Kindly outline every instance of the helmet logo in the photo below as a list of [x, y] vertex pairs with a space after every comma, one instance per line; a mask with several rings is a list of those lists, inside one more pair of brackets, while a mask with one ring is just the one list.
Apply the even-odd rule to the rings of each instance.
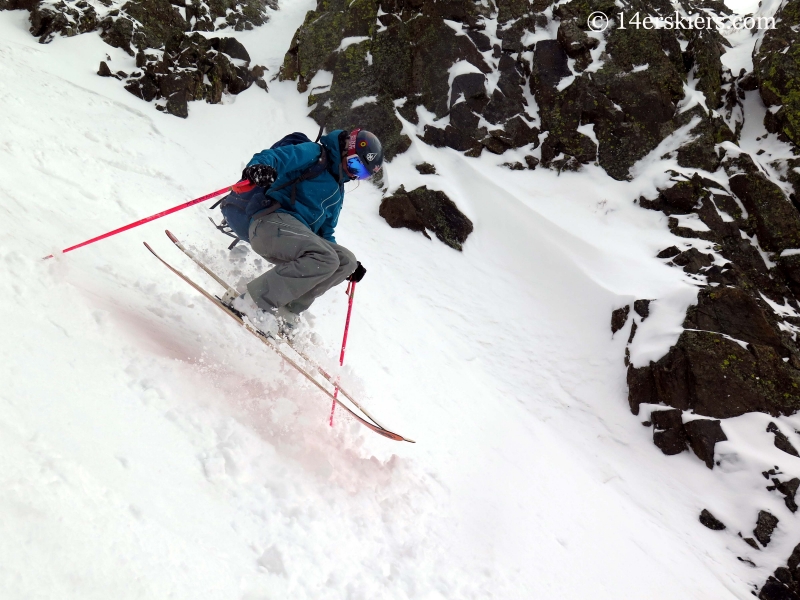
[[366, 156], [368, 162], [371, 162], [376, 158], [377, 154], [378, 153], [368, 153]]

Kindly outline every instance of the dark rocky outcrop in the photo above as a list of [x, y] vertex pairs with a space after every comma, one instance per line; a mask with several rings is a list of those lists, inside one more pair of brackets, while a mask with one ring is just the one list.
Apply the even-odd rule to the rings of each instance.
[[706, 509], [703, 509], [700, 514], [699, 521], [706, 527], [712, 530], [718, 531], [726, 529], [726, 526], [720, 521], [710, 512]]
[[766, 547], [770, 543], [772, 534], [779, 523], [779, 519], [767, 511], [761, 510], [758, 515], [756, 527], [753, 532], [754, 536], [762, 546]]
[[785, 2], [776, 15], [776, 26], [766, 31], [754, 60], [755, 73], [759, 92], [765, 105], [777, 109], [767, 111], [764, 123], [768, 131], [778, 134], [784, 139], [800, 145], [800, 5], [796, 2]]
[[432, 231], [440, 241], [457, 250], [462, 250], [463, 245], [473, 228], [472, 223], [442, 191], [429, 190], [425, 185], [407, 193], [402, 185], [394, 194], [383, 199], [380, 206], [379, 213], [392, 228], [404, 227], [421, 232], [428, 238], [427, 230]]
[[[686, 272], [706, 277], [707, 284], [698, 295], [697, 304], [689, 309], [677, 344], [661, 360], [639, 368], [629, 367], [629, 399], [634, 413], [642, 402], [661, 403], [709, 417], [726, 418], [754, 411], [765, 412], [776, 416], [792, 414], [800, 408], [800, 356], [797, 343], [786, 331], [793, 318], [778, 314], [767, 301], [798, 307], [793, 292], [794, 261], [791, 256], [776, 260], [778, 267], [769, 269], [762, 255], [763, 250], [778, 252], [786, 248], [800, 247], [800, 214], [775, 183], [768, 180], [748, 155], [725, 159], [723, 165], [730, 178], [730, 188], [747, 211], [746, 218], [737, 201], [720, 189], [718, 184], [697, 174], [690, 177], [679, 176], [654, 199], [639, 198], [640, 206], [670, 215], [695, 214], [709, 231], [700, 231], [678, 226], [678, 220], [670, 220], [670, 228], [676, 235], [713, 242], [717, 257], [693, 247], [681, 252], [674, 246], [658, 254]], [[758, 239], [762, 247], [758, 249], [750, 239]]]
[[796, 449], [792, 444], [786, 435], [782, 432], [780, 430], [774, 422], [770, 422], [766, 430], [766, 431], [774, 434], [774, 443], [775, 447], [793, 456], [800, 457], [800, 455]]
[[638, 368], [630, 367], [628, 372], [629, 396], [632, 411], [637, 415], [639, 403], [663, 404], [684, 410], [691, 410], [699, 415], [718, 418], [729, 418], [749, 412], [764, 412], [776, 415], [794, 413], [800, 406], [800, 371], [784, 362], [776, 349], [767, 345], [749, 344], [748, 349], [722, 335], [705, 331], [683, 331], [678, 342], [662, 359], [646, 367]]
[[672, 455], [680, 453], [687, 449], [688, 439], [682, 419], [682, 411], [675, 409], [669, 410], [660, 410], [651, 412], [651, 420], [654, 428], [653, 437], [654, 444], [666, 455]]
[[714, 451], [716, 443], [727, 440], [721, 426], [720, 421], [701, 419], [697, 419], [684, 424], [685, 429], [689, 444], [696, 456], [704, 462], [709, 469], [713, 469], [714, 463]]
[[[796, 495], [797, 491], [800, 486], [800, 478], [793, 478], [789, 480], [782, 481], [777, 477], [772, 477], [771, 480], [773, 485], [766, 488], [770, 491], [776, 490], [784, 496], [784, 502], [789, 510], [792, 512], [796, 512], [798, 510], [798, 506], [796, 502]], [[769, 476], [777, 473], [764, 472], [769, 479]]]
[[169, 44], [160, 55], [141, 51], [137, 55], [137, 64], [141, 70], [134, 73], [127, 81], [125, 86], [128, 91], [147, 101], [162, 98], [167, 99], [166, 111], [177, 116], [188, 117], [187, 102], [191, 100], [204, 100], [210, 103], [220, 103], [223, 93], [237, 94], [249, 88], [254, 82], [263, 81], [263, 67], [237, 66], [223, 50], [224, 48], [240, 56], [246, 55], [246, 50], [233, 38], [207, 38], [195, 33], [178, 38]]
[[[538, 132], [524, 116], [527, 105], [524, 89], [531, 66], [520, 54], [523, 49], [521, 40], [526, 31], [535, 31], [537, 21], [542, 22], [525, 3], [453, 2], [387, 0], [373, 1], [318, 0], [316, 11], [309, 12], [303, 25], [296, 33], [281, 72], [281, 79], [297, 80], [298, 90], [306, 91], [317, 72], [324, 70], [334, 73], [330, 88], [311, 90], [309, 102], [314, 108], [311, 115], [326, 126], [348, 128], [356, 124], [374, 131], [382, 140], [389, 158], [406, 149], [411, 141], [401, 132], [400, 118], [418, 124], [417, 108], [424, 108], [438, 120], [448, 117], [449, 123], [426, 125], [422, 140], [437, 147], [450, 147], [474, 156], [485, 150], [499, 154], [510, 148], [538, 145]], [[487, 17], [509, 24], [496, 30], [502, 44], [493, 48], [490, 38], [483, 33]], [[461, 72], [450, 81], [449, 68], [458, 61], [472, 65], [472, 72]], [[494, 71], [498, 74], [496, 88], [489, 92], [486, 76]], [[458, 23], [464, 33], [458, 35], [451, 23]], [[342, 47], [342, 40], [349, 39], [355, 43]], [[481, 53], [490, 51], [494, 52], [489, 59]]]
[[623, 328], [627, 321], [630, 310], [630, 305], [625, 306], [612, 311], [611, 322], [611, 328], [612, 334]]
[[[266, 21], [265, 6], [277, 7], [275, 0], [222, 0], [206, 4], [194, 0], [188, 5], [172, 3], [168, 0], [133, 0], [115, 5], [109, 0], [100, 0], [107, 9], [101, 12], [84, 0], [52, 3], [17, 0], [0, 0], [0, 10], [24, 8], [30, 11], [31, 32], [42, 43], [49, 43], [58, 35], [68, 37], [97, 30], [108, 45], [122, 49], [136, 58], [137, 71], [131, 75], [118, 71], [115, 75], [103, 60], [97, 75], [125, 80], [125, 89], [146, 101], [165, 99], [155, 107], [182, 118], [188, 117], [188, 102], [203, 99], [211, 103], [220, 102], [222, 93], [237, 94], [255, 84], [266, 90], [263, 67], [249, 68], [250, 57], [243, 45], [234, 38], [205, 38], [190, 31], [214, 31], [218, 17], [226, 19], [216, 29], [232, 28], [238, 30], [249, 29]], [[186, 19], [177, 7], [185, 8]]]
[[643, 322], [649, 315], [649, 307], [652, 300], [646, 299], [639, 299], [634, 302], [634, 312], [640, 316]]
[[778, 568], [761, 589], [758, 598], [761, 600], [800, 600], [800, 544], [798, 544], [789, 557], [786, 565]]

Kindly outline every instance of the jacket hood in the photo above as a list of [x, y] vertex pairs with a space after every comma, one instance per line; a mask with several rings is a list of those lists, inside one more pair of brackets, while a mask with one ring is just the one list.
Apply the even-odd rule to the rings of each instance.
[[329, 164], [329, 171], [337, 180], [340, 184], [352, 180], [347, 174], [342, 167], [343, 154], [340, 144], [340, 135], [345, 132], [342, 130], [334, 130], [320, 138], [320, 141], [328, 151], [330, 161]]

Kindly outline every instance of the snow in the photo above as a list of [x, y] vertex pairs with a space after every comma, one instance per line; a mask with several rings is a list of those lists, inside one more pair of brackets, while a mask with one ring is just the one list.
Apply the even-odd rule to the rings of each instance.
[[[146, 239], [168, 260], [211, 290], [217, 285], [177, 252], [162, 234], [167, 226], [237, 286], [265, 267], [245, 246], [227, 252], [228, 241], [211, 227], [200, 206], [49, 261], [43, 255], [209, 192], [236, 179], [250, 156], [290, 130], [317, 132], [307, 115], [307, 99], [289, 82], [271, 81], [269, 93], [254, 87], [222, 105], [192, 104], [186, 121], [156, 111], [124, 90], [118, 81], [95, 76], [97, 64], [107, 53], [111, 69], [132, 71], [133, 59], [89, 34], [40, 45], [27, 33], [27, 12], [0, 12], [0, 303], [5, 318], [0, 392], [0, 585], [6, 598], [750, 598], [749, 585], [760, 583], [786, 556], [794, 521], [741, 465], [781, 464], [788, 471], [797, 461], [774, 456], [777, 450], [728, 451], [723, 469], [710, 471], [690, 453], [667, 458], [651, 443], [651, 432], [629, 413], [623, 356], [632, 321], [640, 324], [630, 352], [635, 365], [658, 359], [679, 334], [685, 308], [696, 300], [696, 283], [654, 255], [671, 244], [685, 247], [691, 241], [673, 237], [662, 214], [636, 206], [639, 195], [653, 197], [672, 169], [680, 171], [673, 159], [661, 159], [668, 146], [691, 135], [688, 124], [633, 168], [631, 182], [612, 181], [600, 168], [590, 165], [582, 173], [512, 172], [500, 165], [515, 154], [470, 159], [448, 149], [433, 149], [413, 138], [411, 149], [387, 167], [393, 186], [443, 189], [476, 225], [461, 254], [418, 233], [389, 228], [377, 213], [381, 192], [368, 184], [350, 186], [336, 238], [356, 253], [369, 271], [356, 296], [343, 379], [380, 420], [419, 442], [415, 445], [387, 441], [337, 413], [337, 426], [327, 427], [328, 401], [179, 279], [173, 276], [140, 245]], [[293, 34], [314, 1], [286, 2], [266, 27], [236, 34], [256, 62], [276, 73]], [[342, 289], [333, 290], [312, 307], [320, 349], [336, 356], [346, 307]], [[764, 498], [781, 519], [775, 547], [756, 555], [735, 535], [753, 525], [741, 515], [756, 513]], [[653, 299], [650, 316], [643, 323], [637, 315], [613, 338], [609, 329], [610, 312], [637, 299]], [[710, 532], [696, 522], [702, 507], [730, 518], [732, 526], [725, 532]], [[763, 415], [742, 416], [728, 435], [746, 439], [764, 427]], [[420, 176], [414, 165], [424, 160], [435, 164], [440, 178]], [[759, 565], [753, 569], [735, 558], [745, 555]]]
[[710, 229], [700, 218], [698, 214], [694, 213], [683, 215], [672, 215], [678, 222], [678, 227], [685, 227], [697, 231], [703, 232], [710, 231]]
[[352, 36], [343, 38], [337, 50], [339, 51], [343, 51], [349, 47], [349, 46], [354, 45], [361, 43], [370, 39], [368, 36]]
[[367, 104], [377, 102], [377, 96], [368, 96], [357, 99], [352, 102], [351, 109], [354, 109]]

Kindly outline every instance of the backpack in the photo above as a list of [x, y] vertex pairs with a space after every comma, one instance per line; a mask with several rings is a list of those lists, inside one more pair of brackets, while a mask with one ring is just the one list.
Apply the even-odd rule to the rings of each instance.
[[[329, 161], [328, 154], [325, 148], [319, 141], [325, 128], [321, 127], [315, 143], [320, 146], [320, 158], [296, 178], [280, 186], [268, 189], [266, 194], [264, 188], [256, 187], [243, 192], [233, 190], [210, 208], [213, 209], [219, 206], [223, 216], [223, 221], [218, 225], [212, 221], [217, 229], [235, 239], [228, 249], [232, 248], [240, 241], [249, 242], [249, 227], [253, 217], [258, 214], [263, 213], [268, 214], [281, 208], [281, 204], [267, 194], [271, 191], [277, 191], [292, 185], [291, 196], [291, 204], [295, 204], [296, 188], [298, 183], [316, 178], [326, 171]], [[311, 142], [310, 138], [301, 132], [294, 132], [285, 136], [270, 147], [270, 149]]]

